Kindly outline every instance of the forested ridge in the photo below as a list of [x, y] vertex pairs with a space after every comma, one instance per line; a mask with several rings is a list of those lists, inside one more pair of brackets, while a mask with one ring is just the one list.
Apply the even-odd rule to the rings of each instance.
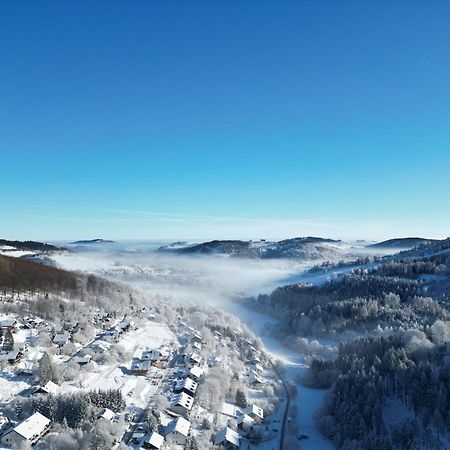
[[92, 275], [64, 270], [50, 266], [37, 263], [24, 259], [0, 255], [0, 312], [34, 315], [61, 325], [70, 323], [87, 321], [97, 310], [115, 315], [124, 313], [136, 300], [136, 295], [129, 287]]
[[46, 252], [63, 251], [67, 251], [67, 249], [63, 247], [59, 247], [51, 244], [43, 243], [35, 241], [18, 241], [16, 240], [12, 241], [10, 240], [0, 239], [0, 246], [8, 246], [13, 247], [18, 250], [33, 251]]
[[[402, 252], [392, 257], [358, 262], [350, 273], [334, 277], [322, 285], [295, 284], [281, 287], [268, 295], [261, 295], [249, 301], [252, 306], [278, 316], [280, 323], [271, 330], [295, 349], [305, 352], [310, 336], [324, 337], [341, 342], [337, 355], [326, 351], [325, 347], [316, 344], [308, 373], [299, 382], [315, 388], [329, 389], [317, 419], [319, 429], [338, 448], [347, 450], [366, 449], [388, 450], [395, 449], [449, 449], [450, 421], [450, 305], [448, 296], [450, 291], [450, 239], [420, 246], [416, 249]], [[388, 420], [389, 409], [394, 404], [402, 414], [393, 422]], [[349, 339], [349, 332], [361, 337]]]

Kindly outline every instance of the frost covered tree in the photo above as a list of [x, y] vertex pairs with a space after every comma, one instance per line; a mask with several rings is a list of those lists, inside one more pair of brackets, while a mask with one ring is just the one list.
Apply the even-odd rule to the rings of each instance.
[[40, 384], [45, 385], [49, 381], [58, 382], [59, 378], [58, 376], [56, 367], [54, 365], [50, 356], [46, 351], [43, 355], [38, 363], [36, 374]]
[[430, 328], [433, 340], [437, 344], [443, 344], [450, 341], [450, 321], [437, 320]]
[[239, 388], [238, 388], [236, 392], [236, 405], [242, 407], [246, 407], [247, 405], [247, 398], [245, 393], [243, 389]]
[[2, 347], [3, 351], [8, 352], [12, 351], [14, 348], [14, 338], [12, 333], [10, 329], [9, 328], [5, 331], [3, 339], [3, 345]]

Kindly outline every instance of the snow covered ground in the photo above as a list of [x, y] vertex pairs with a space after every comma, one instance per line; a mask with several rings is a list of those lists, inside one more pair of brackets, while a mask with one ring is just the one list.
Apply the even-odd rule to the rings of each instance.
[[325, 391], [316, 389], [311, 389], [298, 384], [296, 380], [298, 376], [303, 374], [308, 367], [304, 362], [304, 358], [300, 355], [285, 347], [277, 340], [267, 334], [267, 324], [276, 323], [277, 320], [267, 315], [253, 311], [238, 303], [229, 303], [229, 311], [239, 317], [243, 322], [247, 324], [252, 331], [259, 336], [263, 343], [267, 352], [276, 359], [282, 360], [286, 368], [285, 378], [287, 382], [295, 384], [297, 389], [297, 395], [291, 400], [296, 404], [298, 413], [297, 419], [300, 433], [308, 436], [308, 439], [300, 441], [302, 450], [331, 450], [334, 448], [332, 444], [320, 434], [315, 425], [314, 420], [314, 414], [321, 405]]
[[167, 325], [158, 323], [149, 320], [135, 330], [131, 330], [124, 334], [120, 341], [119, 345], [132, 355], [129, 359], [118, 364], [114, 364], [108, 365], [91, 363], [89, 367], [81, 367], [79, 377], [72, 383], [63, 383], [62, 390], [75, 385], [87, 390], [106, 389], [120, 389], [126, 400], [128, 406], [144, 407], [157, 388], [147, 381], [145, 377], [132, 375], [130, 372], [130, 366], [133, 357], [140, 357], [143, 351], [149, 349], [158, 348], [162, 345], [174, 341], [175, 338]]
[[[325, 391], [311, 389], [298, 385], [296, 378], [307, 370], [304, 357], [285, 347], [281, 343], [266, 332], [266, 323], [273, 323], [277, 320], [229, 301], [236, 295], [255, 295], [262, 292], [269, 292], [279, 285], [297, 281], [324, 282], [330, 274], [312, 274], [311, 279], [303, 274], [305, 269], [312, 266], [314, 262], [302, 262], [287, 260], [245, 260], [237, 258], [189, 257], [133, 252], [121, 252], [116, 249], [112, 252], [87, 252], [56, 255], [54, 258], [58, 265], [65, 268], [89, 272], [131, 284], [150, 294], [152, 298], [179, 303], [190, 301], [212, 304], [236, 315], [245, 323], [262, 339], [268, 353], [283, 362], [286, 368], [285, 379], [296, 386], [297, 394], [290, 402], [296, 406], [299, 434], [307, 435], [309, 439], [299, 440], [302, 450], [328, 450], [334, 448], [316, 429], [313, 416], [322, 402]], [[107, 374], [108, 382], [116, 386], [123, 382], [123, 375], [114, 370]], [[98, 379], [93, 377], [90, 382], [93, 387]]]

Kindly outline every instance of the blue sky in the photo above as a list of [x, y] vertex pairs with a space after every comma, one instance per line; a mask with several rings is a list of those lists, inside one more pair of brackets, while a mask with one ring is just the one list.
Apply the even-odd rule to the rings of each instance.
[[114, 238], [188, 238], [283, 237], [308, 234], [375, 239], [400, 235], [448, 236], [450, 220], [450, 2], [438, 1], [202, 1], [179, 1], [90, 2], [4, 1], [0, 2], [0, 232], [6, 238], [54, 240], [97, 237]]

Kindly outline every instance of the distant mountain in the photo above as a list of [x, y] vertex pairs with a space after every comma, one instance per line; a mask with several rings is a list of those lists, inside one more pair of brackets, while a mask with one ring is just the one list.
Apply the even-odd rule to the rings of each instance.
[[170, 252], [182, 255], [225, 255], [237, 257], [266, 259], [285, 258], [318, 259], [326, 257], [333, 259], [341, 254], [337, 247], [329, 244], [336, 244], [340, 242], [335, 240], [309, 236], [295, 238], [274, 242], [270, 242], [263, 240], [259, 241], [227, 240], [215, 240], [198, 244], [181, 246], [180, 243], [160, 247], [159, 252]]
[[215, 240], [187, 247], [179, 248], [176, 252], [180, 254], [224, 254], [254, 258], [259, 256], [257, 248], [251, 246], [251, 241], [231, 240]]
[[69, 243], [73, 245], [88, 244], [96, 244], [109, 243], [113, 243], [115, 242], [111, 240], [97, 239], [94, 239], [90, 240], [81, 240]]
[[[15, 241], [0, 239], [0, 247], [8, 247], [12, 247], [17, 250], [27, 251], [44, 252], [50, 252], [55, 251], [68, 250], [63, 247], [58, 247], [50, 244], [33, 241]], [[10, 251], [13, 248], [9, 248]]]
[[408, 237], [406, 238], [397, 238], [384, 241], [374, 244], [368, 245], [367, 248], [384, 249], [411, 249], [420, 245], [433, 242], [438, 242], [434, 239], [428, 239], [417, 237]]

